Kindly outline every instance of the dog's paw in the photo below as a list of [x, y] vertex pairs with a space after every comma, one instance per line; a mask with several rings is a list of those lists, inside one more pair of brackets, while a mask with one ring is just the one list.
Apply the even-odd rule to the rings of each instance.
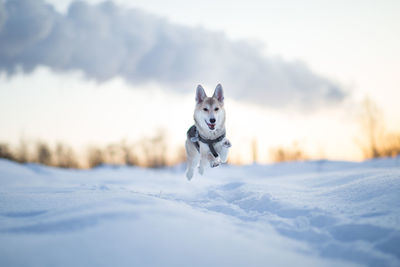
[[224, 147], [229, 148], [232, 146], [229, 140], [226, 140], [223, 144]]
[[214, 160], [210, 162], [210, 165], [212, 168], [217, 167], [221, 164], [221, 161], [219, 157]]
[[187, 171], [186, 174], [187, 180], [190, 181], [193, 177], [193, 171]]
[[217, 167], [221, 164], [218, 162], [212, 162], [211, 165], [212, 168]]
[[199, 174], [202, 175], [204, 174], [204, 167], [203, 166], [199, 166], [198, 169]]

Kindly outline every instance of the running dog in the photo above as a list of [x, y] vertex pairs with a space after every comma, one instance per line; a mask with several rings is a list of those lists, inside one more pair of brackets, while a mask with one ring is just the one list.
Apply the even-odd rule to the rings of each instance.
[[198, 171], [202, 176], [205, 166], [209, 163], [211, 167], [217, 167], [222, 163], [226, 163], [228, 155], [228, 151], [231, 146], [230, 141], [226, 138], [225, 123], [224, 96], [222, 86], [218, 84], [212, 97], [207, 97], [206, 93], [201, 85], [198, 85], [196, 92], [196, 105], [194, 113], [194, 120], [195, 124], [188, 129], [187, 134], [187, 139], [185, 145], [187, 157], [187, 165], [186, 176], [189, 181], [193, 178], [194, 170], [198, 165]]

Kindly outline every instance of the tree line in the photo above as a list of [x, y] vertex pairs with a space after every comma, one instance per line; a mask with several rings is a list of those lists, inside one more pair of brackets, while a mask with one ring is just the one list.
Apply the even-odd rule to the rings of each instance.
[[183, 147], [171, 148], [167, 145], [166, 135], [161, 130], [157, 134], [151, 137], [141, 138], [138, 142], [130, 143], [125, 140], [103, 146], [88, 146], [85, 152], [78, 154], [70, 145], [60, 142], [54, 145], [51, 145], [43, 141], [39, 141], [29, 142], [25, 140], [21, 140], [19, 145], [13, 147], [6, 143], [0, 143], [0, 158], [4, 158], [22, 163], [35, 163], [64, 168], [92, 168], [104, 164], [115, 165], [140, 166], [145, 167], [158, 168], [183, 162], [185, 159], [185, 155]]

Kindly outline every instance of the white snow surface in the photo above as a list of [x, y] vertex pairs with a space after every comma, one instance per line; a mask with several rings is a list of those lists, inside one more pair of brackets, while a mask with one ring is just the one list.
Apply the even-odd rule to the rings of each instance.
[[0, 159], [0, 266], [357, 266], [400, 266], [400, 158], [367, 161], [361, 163], [322, 161], [284, 163], [272, 165], [226, 166], [206, 170], [205, 176], [196, 176], [189, 182], [185, 179], [183, 166], [154, 170], [135, 167], [104, 166], [89, 170], [65, 170], [33, 164], [20, 164]]

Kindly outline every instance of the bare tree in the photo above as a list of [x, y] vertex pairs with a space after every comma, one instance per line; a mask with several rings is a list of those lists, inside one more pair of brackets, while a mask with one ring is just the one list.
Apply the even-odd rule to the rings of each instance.
[[3, 158], [11, 160], [15, 160], [15, 158], [8, 145], [9, 144], [1, 143], [0, 144], [0, 158]]
[[77, 168], [79, 167], [78, 163], [76, 159], [76, 156], [72, 148], [64, 144], [60, 143], [58, 143], [54, 151], [55, 163], [56, 166], [63, 168]]
[[103, 155], [104, 153], [106, 163], [114, 165], [122, 164], [122, 162], [120, 148], [117, 144], [110, 144], [106, 146], [103, 152]]
[[186, 162], [186, 151], [184, 146], [182, 145], [178, 147], [177, 150], [175, 159], [175, 163], [177, 164], [181, 163]]
[[133, 147], [128, 145], [125, 139], [120, 142], [120, 148], [122, 152], [123, 160], [123, 164], [130, 166], [138, 165], [139, 164], [138, 159], [133, 153], [134, 149]]
[[52, 163], [52, 154], [50, 149], [48, 145], [43, 142], [38, 142], [36, 146], [36, 162], [42, 164], [47, 165], [51, 165]]
[[363, 148], [365, 156], [368, 158], [375, 158], [380, 156], [378, 142], [382, 139], [383, 129], [383, 116], [381, 111], [373, 101], [369, 98], [365, 98], [362, 104], [362, 111], [360, 119], [363, 130], [366, 135], [366, 139], [367, 144], [365, 144]]
[[27, 141], [26, 143], [25, 139], [20, 139], [19, 145], [17, 149], [16, 156], [17, 154], [17, 161], [21, 163], [25, 163], [30, 161], [28, 146]]
[[101, 149], [92, 147], [88, 149], [88, 164], [90, 168], [92, 168], [101, 165], [105, 163], [105, 159], [104, 154]]
[[254, 163], [258, 162], [258, 148], [257, 139], [255, 138], [253, 138], [251, 145], [252, 152], [252, 156], [253, 162]]
[[360, 122], [361, 126], [364, 136], [364, 142], [358, 142], [366, 158], [388, 157], [392, 157], [400, 155], [400, 133], [387, 132], [385, 128], [383, 114], [379, 107], [369, 98], [365, 98], [362, 104], [362, 110], [360, 118]]
[[155, 136], [151, 138], [146, 138], [142, 139], [141, 144], [146, 166], [154, 168], [158, 168], [163, 167], [167, 165], [167, 151], [166, 136], [165, 131], [159, 130]]
[[380, 149], [380, 155], [383, 156], [394, 157], [398, 155], [400, 155], [400, 134], [398, 133], [389, 133], [384, 138], [382, 147]]

